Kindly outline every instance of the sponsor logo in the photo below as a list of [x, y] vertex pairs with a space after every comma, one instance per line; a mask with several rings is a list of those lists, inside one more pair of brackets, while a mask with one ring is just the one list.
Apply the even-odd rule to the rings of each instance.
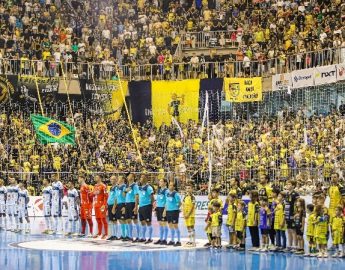
[[294, 76], [294, 80], [296, 83], [303, 80], [308, 80], [312, 79], [312, 75], [310, 75], [304, 76], [300, 75], [298, 76]]

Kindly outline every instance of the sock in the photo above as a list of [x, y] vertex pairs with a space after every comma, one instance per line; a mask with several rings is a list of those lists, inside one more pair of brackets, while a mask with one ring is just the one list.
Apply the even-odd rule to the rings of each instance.
[[47, 230], [51, 230], [51, 226], [50, 217], [45, 217], [46, 229]]
[[105, 217], [104, 219], [103, 217], [102, 221], [104, 228], [104, 232], [105, 230], [104, 234], [107, 235], [108, 235], [108, 223]]
[[96, 218], [98, 229], [98, 235], [100, 236], [102, 233], [102, 222], [100, 218]]
[[142, 234], [141, 238], [144, 239], [146, 239], [146, 231], [147, 227], [148, 226], [144, 225], [142, 227]]
[[85, 219], [81, 219], [81, 234], [85, 234], [86, 228], [86, 220]]
[[179, 243], [181, 241], [180, 236], [180, 231], [178, 227], [177, 229], [175, 229], [178, 241]]
[[158, 239], [162, 241], [164, 236], [164, 230], [163, 226], [160, 226], [159, 228], [160, 234], [160, 238]]
[[140, 237], [140, 228], [139, 223], [137, 223], [135, 224], [137, 236], [138, 240]]
[[173, 228], [170, 229], [171, 233], [171, 241], [174, 242], [175, 238], [175, 229]]
[[168, 238], [168, 234], [169, 230], [168, 226], [164, 226], [163, 229], [164, 227], [164, 239], [166, 242]]
[[113, 223], [112, 226], [112, 236], [117, 237], [118, 231], [118, 229], [117, 224]]
[[152, 239], [153, 229], [152, 225], [150, 225], [148, 226], [149, 232], [149, 239]]
[[120, 227], [121, 225], [121, 235], [124, 239], [126, 236], [126, 228], [125, 224], [121, 224]]
[[121, 237], [121, 224], [117, 224], [117, 237]]
[[192, 229], [192, 243], [195, 243], [195, 229]]
[[189, 228], [188, 231], [189, 242], [192, 242], [192, 232]]
[[128, 231], [128, 236], [129, 238], [133, 238], [133, 226], [131, 222], [129, 225], [128, 223], [128, 229], [127, 227]]
[[88, 219], [87, 221], [89, 226], [89, 234], [93, 234], [93, 223], [92, 219]]

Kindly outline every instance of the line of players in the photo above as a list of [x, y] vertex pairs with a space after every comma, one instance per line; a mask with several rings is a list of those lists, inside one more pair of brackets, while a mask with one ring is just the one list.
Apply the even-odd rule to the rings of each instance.
[[[134, 174], [130, 174], [126, 178], [122, 176], [110, 178], [111, 187], [109, 193], [101, 175], [95, 175], [95, 187], [87, 185], [83, 176], [78, 177], [80, 188], [79, 193], [75, 188], [73, 182], [67, 182], [67, 201], [68, 225], [65, 231], [65, 236], [91, 237], [100, 239], [139, 242], [148, 244], [153, 242], [152, 212], [155, 212], [159, 223], [159, 239], [154, 244], [177, 246], [181, 246], [179, 224], [179, 216], [181, 205], [189, 235], [187, 246], [195, 246], [195, 234], [194, 230], [195, 220], [195, 198], [192, 194], [192, 185], [187, 185], [186, 194], [182, 201], [180, 195], [175, 189], [174, 183], [169, 183], [169, 188], [166, 181], [161, 178], [155, 200], [153, 187], [149, 185], [146, 176], [142, 175], [139, 184], [135, 182]], [[46, 225], [45, 234], [56, 234], [62, 214], [63, 184], [58, 180], [57, 175], [53, 175], [51, 185], [47, 179], [43, 180], [43, 209]], [[93, 226], [92, 215], [94, 209], [97, 225], [97, 232], [93, 233]], [[86, 224], [90, 234], [86, 235]], [[79, 219], [82, 228], [78, 230]], [[169, 230], [171, 238], [168, 242]]]

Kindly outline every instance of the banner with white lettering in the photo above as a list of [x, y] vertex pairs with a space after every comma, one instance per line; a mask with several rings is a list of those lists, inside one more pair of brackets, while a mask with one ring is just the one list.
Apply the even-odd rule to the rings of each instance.
[[309, 68], [311, 69], [297, 70], [292, 72], [292, 76], [293, 88], [299, 88], [311, 86], [314, 86], [314, 68]]
[[277, 74], [272, 76], [272, 90], [274, 91], [283, 90], [287, 90], [292, 87], [292, 82], [291, 73], [286, 73], [282, 74]]
[[320, 85], [334, 83], [337, 81], [337, 75], [336, 66], [334, 65], [328, 65], [330, 66], [325, 66], [315, 67], [314, 70], [314, 81], [315, 85]]
[[336, 66], [337, 74], [337, 81], [341, 81], [345, 80], [345, 63], [341, 64], [337, 64]]

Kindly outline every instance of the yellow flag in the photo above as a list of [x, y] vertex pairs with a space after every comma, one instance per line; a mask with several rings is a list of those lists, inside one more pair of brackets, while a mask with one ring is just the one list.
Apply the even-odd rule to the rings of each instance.
[[254, 77], [252, 78], [224, 78], [224, 88], [226, 97], [226, 101], [235, 102], [247, 102], [262, 101], [262, 77]]
[[156, 127], [160, 126], [164, 123], [170, 126], [173, 116], [179, 123], [186, 123], [190, 120], [198, 121], [199, 113], [199, 95], [200, 79], [190, 79], [192, 80], [174, 81], [153, 81], [151, 85], [152, 107], [153, 122]]

